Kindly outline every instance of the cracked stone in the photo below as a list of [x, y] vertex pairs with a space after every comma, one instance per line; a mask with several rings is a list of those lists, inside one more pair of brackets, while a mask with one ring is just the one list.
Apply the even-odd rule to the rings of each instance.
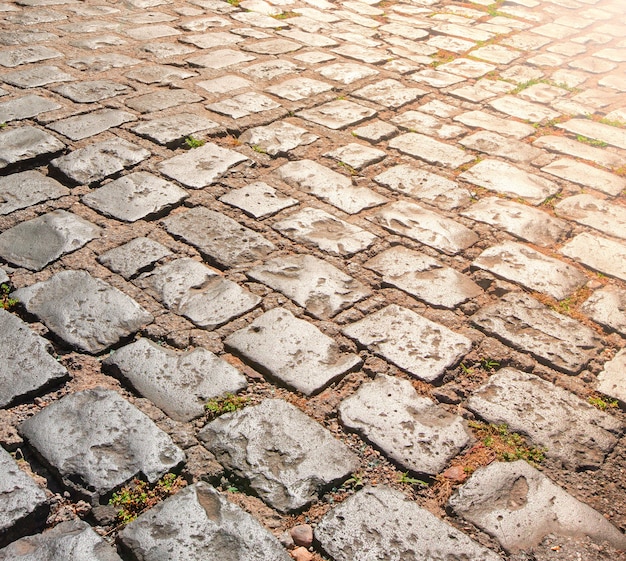
[[442, 139], [451, 139], [465, 133], [465, 129], [459, 126], [449, 124], [436, 117], [417, 111], [410, 110], [395, 116], [390, 121], [400, 127], [415, 133], [419, 133], [423, 135], [436, 136]]
[[507, 138], [493, 132], [487, 131], [480, 131], [460, 139], [460, 144], [470, 149], [486, 153], [493, 156], [499, 156], [517, 162], [529, 162], [541, 156], [543, 152], [527, 143], [511, 138]]
[[207, 105], [206, 108], [217, 113], [225, 115], [234, 119], [238, 119], [266, 111], [270, 111], [281, 107], [281, 105], [268, 97], [254, 92], [247, 92], [228, 99]]
[[481, 111], [471, 111], [454, 117], [454, 120], [473, 128], [479, 128], [520, 139], [535, 133], [535, 129], [530, 125], [494, 116], [488, 113]]
[[107, 53], [103, 54], [83, 57], [67, 61], [67, 65], [76, 69], [83, 71], [89, 71], [93, 73], [100, 72], [104, 72], [116, 68], [124, 68], [140, 64], [141, 60], [124, 55], [120, 55], [116, 53]]
[[325, 66], [318, 70], [318, 71], [323, 77], [337, 81], [347, 85], [360, 80], [378, 75], [379, 71], [368, 66], [355, 63], [337, 63]]
[[617, 353], [613, 359], [605, 363], [603, 370], [598, 376], [598, 382], [596, 386], [597, 391], [601, 392], [619, 401], [623, 404], [626, 403], [626, 350], [622, 349]]
[[299, 101], [333, 89], [333, 86], [325, 82], [303, 77], [285, 81], [279, 84], [271, 86], [264, 90], [269, 93], [291, 101]]
[[193, 66], [217, 70], [233, 66], [256, 59], [256, 57], [249, 55], [230, 49], [223, 49], [215, 51], [208, 55], [202, 55], [186, 59], [186, 61]]

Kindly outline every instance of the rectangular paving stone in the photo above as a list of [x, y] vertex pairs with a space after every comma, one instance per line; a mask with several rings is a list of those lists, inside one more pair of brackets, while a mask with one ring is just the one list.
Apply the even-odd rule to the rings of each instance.
[[626, 245], [613, 240], [587, 233], [581, 233], [561, 248], [560, 253], [583, 264], [587, 267], [600, 272], [617, 278], [626, 281]]
[[47, 98], [36, 95], [27, 95], [6, 102], [0, 103], [0, 122], [5, 123], [15, 120], [29, 119], [42, 113], [55, 110], [62, 106]]
[[276, 59], [278, 60], [271, 60], [247, 66], [238, 71], [258, 81], [272, 81], [282, 76], [301, 72], [302, 68], [291, 62], [286, 60]]
[[587, 315], [594, 321], [610, 330], [614, 330], [623, 335], [626, 334], [626, 291], [618, 287], [610, 285], [606, 285], [592, 294], [580, 307], [580, 311]]
[[299, 204], [298, 200], [293, 198], [284, 196], [271, 186], [261, 181], [258, 181], [247, 185], [239, 189], [232, 190], [219, 198], [220, 201], [240, 209], [253, 218], [264, 218], [285, 209]]
[[468, 277], [430, 257], [401, 246], [394, 246], [366, 262], [364, 266], [377, 272], [382, 276], [383, 283], [400, 289], [433, 306], [452, 309], [472, 298], [482, 295], [482, 290]]
[[12, 174], [0, 178], [0, 215], [6, 215], [23, 208], [27, 208], [38, 203], [48, 200], [56, 199], [70, 194], [70, 190], [55, 180], [33, 170], [26, 171]]
[[17, 128], [10, 128], [4, 132], [0, 132], [0, 170], [10, 165], [44, 156], [56, 154], [65, 148], [64, 144], [54, 136], [38, 128], [30, 126], [24, 126]]
[[0, 65], [6, 67], [15, 67], [30, 63], [34, 63], [46, 60], [62, 57], [62, 53], [54, 49], [39, 45], [21, 47], [0, 51]]
[[313, 108], [300, 111], [296, 115], [310, 121], [335, 130], [343, 129], [349, 126], [358, 124], [376, 115], [376, 111], [372, 109], [347, 100], [335, 100]]
[[567, 222], [533, 207], [498, 197], [486, 197], [473, 204], [465, 211], [461, 215], [477, 221], [489, 224], [507, 232], [520, 239], [542, 246], [552, 246], [565, 236], [571, 229]]
[[94, 136], [111, 128], [118, 127], [122, 124], [136, 120], [135, 115], [127, 112], [114, 109], [101, 109], [83, 115], [79, 115], [56, 121], [48, 125], [49, 128], [73, 140], [79, 140]]
[[616, 399], [622, 404], [626, 404], [626, 351], [622, 348], [611, 361], [605, 363], [603, 370], [598, 376], [598, 382], [596, 386], [597, 391]]
[[555, 207], [555, 211], [558, 215], [611, 236], [626, 239], [626, 208], [621, 205], [616, 205], [588, 194], [582, 194], [566, 198], [559, 202]]
[[453, 61], [442, 64], [437, 67], [438, 71], [450, 73], [467, 78], [479, 78], [490, 72], [495, 70], [497, 66], [488, 63], [461, 57], [453, 60]]
[[477, 111], [470, 111], [454, 117], [454, 120], [473, 128], [480, 128], [507, 136], [510, 136], [519, 139], [524, 138], [536, 132], [534, 128], [530, 125], [498, 117], [483, 111], [475, 110]]
[[94, 80], [92, 81], [84, 81], [64, 84], [50, 88], [55, 92], [77, 103], [91, 103], [111, 98], [123, 94], [131, 92], [131, 88], [125, 85], [109, 80]]
[[383, 160], [386, 156], [386, 152], [372, 147], [357, 143], [349, 143], [322, 155], [332, 158], [337, 161], [347, 165], [354, 169], [359, 170]]
[[155, 241], [148, 238], [136, 238], [125, 244], [112, 249], [102, 254], [98, 258], [98, 262], [113, 271], [121, 275], [128, 280], [144, 270], [148, 268], [161, 259], [173, 255], [169, 249]]
[[184, 112], [169, 116], [152, 118], [140, 122], [129, 129], [137, 134], [161, 145], [167, 145], [180, 142], [187, 137], [199, 132], [204, 132], [213, 133], [220, 129], [220, 125], [216, 122], [212, 120], [197, 114]]
[[392, 79], [386, 79], [369, 85], [352, 92], [351, 95], [370, 101], [376, 102], [383, 106], [396, 109], [402, 106], [412, 102], [428, 93], [427, 91], [417, 88], [410, 88], [403, 85], [400, 81]]
[[410, 74], [409, 78], [414, 81], [439, 89], [445, 88], [464, 81], [464, 78], [457, 75], [439, 71], [434, 69], [426, 69]]
[[510, 430], [527, 435], [533, 444], [544, 449], [547, 456], [557, 459], [566, 466], [578, 470], [600, 468], [606, 455], [613, 449], [617, 442], [617, 437], [624, 428], [619, 420], [604, 412], [600, 411], [568, 391], [534, 375], [511, 368], [503, 368], [491, 376], [488, 382], [476, 390], [470, 397], [467, 403], [469, 409], [489, 423], [506, 424]]
[[396, 149], [400, 152], [425, 161], [434, 165], [441, 165], [448, 168], [456, 168], [474, 160], [473, 156], [458, 148], [452, 145], [440, 142], [422, 134], [412, 133], [408, 133], [395, 137], [389, 141], [389, 147]]
[[212, 49], [216, 47], [223, 47], [229, 45], [234, 45], [245, 40], [244, 38], [229, 32], [209, 32], [211, 33], [206, 33], [190, 35], [185, 35], [179, 39], [182, 43], [191, 44], [201, 49]]
[[251, 55], [242, 53], [232, 49], [222, 49], [213, 51], [209, 54], [201, 55], [188, 58], [186, 61], [192, 66], [217, 70], [240, 64], [244, 62], [248, 62], [256, 59], [256, 57]]
[[560, 190], [558, 185], [542, 177], [507, 163], [490, 159], [485, 159], [473, 166], [468, 170], [459, 175], [459, 178], [479, 187], [485, 188], [509, 196], [522, 198], [534, 205], [538, 205]]
[[275, 246], [259, 234], [245, 227], [223, 214], [202, 207], [198, 207], [175, 215], [163, 221], [166, 230], [172, 235], [182, 239], [195, 247], [210, 260], [224, 267], [238, 267], [255, 261], [264, 259], [275, 250]]
[[[225, 498], [207, 483], [201, 481], [182, 490], [141, 515], [120, 532], [120, 541], [126, 551], [131, 552], [134, 558], [146, 561], [164, 561], [163, 551], [167, 551], [170, 558], [182, 561], [194, 559], [216, 559], [233, 554], [248, 561], [290, 561], [291, 557], [276, 538], [251, 515]], [[168, 528], [164, 533], [161, 528]]]
[[365, 383], [351, 396], [343, 400], [339, 406], [339, 413], [342, 424], [349, 429], [356, 431], [404, 469], [421, 474], [436, 475], [445, 468], [446, 464], [469, 444], [470, 437], [465, 428], [461, 417], [450, 413], [435, 404], [431, 399], [419, 396], [410, 381], [385, 375], [378, 375], [374, 381]]
[[236, 412], [223, 415], [207, 424], [198, 435], [204, 445], [226, 469], [246, 479], [261, 499], [281, 512], [288, 512], [302, 508], [312, 502], [321, 490], [341, 481], [358, 468], [358, 457], [328, 431], [292, 405], [280, 399], [266, 399], [259, 405], [245, 407]]
[[323, 260], [313, 256], [301, 254], [271, 259], [251, 269], [247, 273], [250, 278], [263, 283], [284, 294], [306, 310], [310, 314], [320, 319], [328, 319], [353, 304], [370, 296], [372, 291], [355, 279]]
[[119, 138], [112, 140], [108, 140], [88, 145], [51, 161], [51, 165], [72, 181], [79, 184], [91, 184], [117, 173], [124, 169], [135, 165], [147, 158], [151, 155], [149, 151], [137, 145]]
[[38, 271], [61, 256], [76, 250], [101, 235], [102, 229], [72, 213], [62, 210], [56, 210], [27, 221], [22, 222], [0, 234], [0, 255], [5, 260], [16, 265], [34, 271]]
[[509, 293], [501, 298], [499, 302], [481, 309], [472, 316], [472, 322], [485, 332], [524, 352], [529, 353], [542, 363], [568, 374], [574, 375], [581, 371], [591, 359], [593, 353], [599, 349], [602, 341], [596, 332], [575, 320], [551, 310], [525, 293]]
[[453, 139], [466, 132], [464, 128], [457, 125], [450, 124], [432, 115], [426, 114], [420, 111], [410, 110], [392, 117], [391, 122], [401, 128], [416, 133], [429, 136], [435, 136], [444, 139]]
[[192, 92], [185, 89], [167, 89], [165, 90], [158, 90], [154, 92], [125, 100], [126, 106], [141, 113], [146, 113], [160, 111], [172, 107], [177, 107], [181, 105], [202, 102], [204, 98]]
[[226, 74], [213, 79], [196, 82], [196, 86], [201, 87], [209, 93], [215, 96], [222, 94], [234, 92], [239, 90], [251, 88], [253, 84], [251, 81], [234, 74]]
[[575, 118], [565, 122], [557, 124], [557, 127], [578, 135], [582, 135], [589, 138], [606, 142], [606, 143], [619, 148], [626, 149], [626, 129], [616, 127], [586, 119], [577, 119]]
[[322, 210], [307, 207], [275, 223], [272, 227], [284, 235], [299, 242], [313, 244], [323, 251], [337, 255], [349, 256], [367, 248], [376, 240], [376, 236], [356, 226], [342, 220]]
[[433, 26], [433, 30], [443, 34], [448, 35], [465, 38], [474, 41], [487, 41], [494, 37], [494, 34], [466, 25], [460, 25], [453, 23], [441, 23]]
[[619, 195], [626, 187], [626, 179], [622, 177], [569, 158], [561, 158], [541, 168], [541, 170], [560, 178], [589, 188], [598, 190], [613, 196]]
[[478, 132], [460, 139], [459, 143], [467, 148], [488, 154], [494, 156], [499, 156], [515, 162], [529, 162], [537, 158], [543, 154], [541, 150], [526, 143], [513, 138], [505, 137], [490, 131], [478, 131]]
[[223, 176], [234, 166], [249, 161], [247, 157], [236, 151], [222, 148], [215, 143], [206, 143], [204, 145], [163, 161], [158, 165], [158, 169], [165, 175], [180, 182], [185, 186], [194, 189], [200, 189], [210, 185]]
[[228, 116], [234, 119], [240, 119], [254, 114], [281, 108], [281, 105], [265, 95], [254, 92], [247, 92], [228, 99], [223, 100], [207, 105], [206, 108], [213, 112]]
[[68, 82], [76, 80], [73, 76], [61, 70], [57, 66], [38, 65], [32, 67], [3, 73], [1, 80], [6, 83], [21, 88], [31, 88], [44, 86], [48, 84], [60, 82]]
[[288, 153], [290, 151], [301, 146], [309, 145], [320, 138], [301, 127], [296, 126], [284, 121], [275, 121], [266, 126], [262, 126], [250, 128], [238, 137], [239, 142], [244, 142], [256, 149], [260, 149], [272, 156], [276, 156]]
[[103, 54], [81, 57], [77, 59], [73, 59], [66, 62], [67, 66], [83, 71], [90, 71], [91, 73], [104, 72], [116, 68], [124, 68], [137, 65], [141, 63], [139, 59], [115, 53], [105, 53]]
[[246, 378], [235, 368], [206, 349], [198, 348], [185, 352], [177, 352], [164, 348], [149, 340], [142, 338], [135, 342], [125, 346], [118, 350], [103, 361], [103, 367], [128, 381], [139, 394], [151, 401], [171, 418], [177, 421], [186, 422], [203, 415], [205, 411], [205, 405], [209, 399], [221, 397], [229, 393], [234, 394], [247, 387]]
[[341, 352], [336, 342], [307, 321], [297, 318], [287, 310], [282, 308], [274, 308], [258, 318], [248, 326], [235, 332], [225, 339], [225, 345], [252, 365], [277, 382], [308, 396], [317, 393], [359, 365], [362, 360], [355, 354]]
[[408, 309], [392, 304], [344, 328], [343, 333], [374, 353], [391, 362], [416, 377], [427, 382], [433, 382], [443, 375], [446, 369], [456, 364], [471, 348], [471, 341], [464, 336], [456, 333], [443, 326], [429, 320]]
[[516, 118], [535, 123], [540, 123], [549, 121], [555, 119], [561, 115], [559, 113], [543, 105], [538, 104], [510, 95], [508, 95], [488, 102], [489, 105], [496, 110]]
[[562, 300], [587, 283], [587, 277], [576, 268], [557, 259], [552, 258], [522, 244], [514, 242], [505, 242], [486, 249], [473, 262], [471, 266], [482, 269], [511, 282], [516, 283], [531, 291], [537, 291], [548, 295], [557, 300]]
[[49, 279], [17, 290], [13, 294], [24, 306], [28, 312], [36, 316], [57, 336], [71, 346], [92, 354], [102, 352], [122, 339], [131, 335], [153, 320], [153, 316], [147, 312], [128, 296], [100, 279], [96, 279], [84, 271], [67, 270], [57, 273]]
[[185, 458], [184, 453], [174, 444], [169, 436], [161, 430], [145, 415], [114, 391], [101, 388], [96, 388], [70, 394], [48, 405], [20, 425], [20, 432], [63, 482], [64, 486], [90, 499], [97, 505], [99, 499], [135, 477], [143, 476], [152, 483], [183, 462]]
[[291, 101], [299, 101], [328, 91], [333, 89], [332, 85], [325, 82], [304, 77], [287, 80], [279, 84], [273, 85], [265, 89], [266, 92]]
[[318, 71], [323, 77], [337, 81], [347, 85], [360, 80], [378, 75], [380, 71], [365, 65], [354, 63], [334, 63], [321, 67]]
[[357, 492], [325, 514], [315, 528], [315, 535], [324, 550], [337, 561], [370, 560], [376, 559], [431, 560], [459, 558], [459, 553], [474, 561], [498, 561], [500, 556], [474, 541], [465, 534], [438, 518], [398, 491], [384, 485], [367, 487]]
[[479, 240], [478, 236], [471, 230], [460, 223], [411, 202], [401, 200], [387, 205], [368, 217], [368, 219], [395, 234], [406, 236], [439, 251], [452, 255], [456, 254], [471, 246]]
[[308, 159], [289, 162], [276, 169], [275, 173], [280, 179], [292, 187], [315, 196], [349, 214], [356, 214], [365, 209], [385, 203], [387, 199], [367, 187], [359, 187], [353, 186], [351, 180], [347, 177], [313, 161]]

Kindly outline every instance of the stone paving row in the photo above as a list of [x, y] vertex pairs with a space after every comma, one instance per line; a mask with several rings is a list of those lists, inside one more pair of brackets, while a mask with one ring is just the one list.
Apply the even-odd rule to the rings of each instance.
[[[352, 561], [626, 559], [626, 9], [620, 0], [229, 0], [7, 0], [0, 3], [0, 393], [0, 560], [184, 561], [205, 558], [240, 560]], [[172, 473], [183, 483], [124, 526], [108, 501], [129, 486], [166, 486]], [[497, 456], [480, 432], [490, 425], [499, 434], [513, 430], [516, 449]], [[520, 459], [523, 442], [534, 449], [534, 461]]]

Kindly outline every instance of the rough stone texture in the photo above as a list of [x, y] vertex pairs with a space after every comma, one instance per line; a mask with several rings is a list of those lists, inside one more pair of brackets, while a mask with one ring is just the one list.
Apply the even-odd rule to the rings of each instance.
[[396, 234], [403, 235], [448, 254], [454, 255], [471, 246], [478, 241], [478, 237], [472, 230], [453, 220], [413, 203], [399, 200], [384, 207], [368, 217], [371, 221]]
[[181, 258], [158, 267], [152, 272], [142, 275], [136, 282], [173, 312], [185, 316], [200, 328], [213, 329], [249, 311], [260, 303], [260, 298], [247, 291], [234, 282], [226, 279], [204, 265], [190, 258]]
[[488, 382], [475, 391], [467, 402], [467, 407], [480, 417], [494, 424], [506, 424], [510, 430], [526, 434], [534, 445], [545, 449], [547, 456], [557, 459], [565, 465], [577, 469], [594, 469], [599, 467], [617, 442], [617, 437], [625, 429], [619, 420], [597, 409], [568, 391], [538, 377], [512, 368], [503, 368], [491, 376]]
[[2, 367], [0, 371], [0, 407], [5, 407], [15, 401], [23, 399], [51, 385], [58, 384], [65, 380], [68, 376], [67, 370], [50, 355], [51, 347], [49, 342], [32, 331], [29, 326], [16, 316], [0, 308], [0, 331], [3, 335], [3, 344], [0, 348], [0, 363]]
[[517, 162], [528, 162], [540, 156], [542, 151], [524, 142], [502, 136], [496, 133], [488, 131], [479, 131], [460, 140], [460, 144], [470, 149], [486, 153], [493, 156], [499, 156]]
[[64, 149], [64, 144], [54, 136], [30, 125], [17, 128], [12, 128], [4, 132], [0, 132], [0, 170], [10, 165], [40, 157], [57, 153]]
[[10, 84], [19, 88], [34, 88], [57, 82], [71, 82], [75, 80], [73, 76], [61, 70], [55, 66], [32, 66], [22, 70], [16, 70], [4, 73], [2, 79], [5, 83]]
[[527, 101], [511, 95], [508, 95], [489, 102], [489, 105], [498, 111], [525, 121], [536, 123], [544, 123], [548, 121], [553, 120], [560, 116], [559, 113], [546, 107], [546, 106]]
[[374, 381], [362, 385], [355, 394], [343, 400], [339, 408], [341, 422], [347, 427], [358, 432], [406, 470], [431, 475], [437, 475], [452, 458], [468, 445], [470, 437], [465, 428], [461, 417], [450, 413], [435, 404], [431, 399], [419, 396], [409, 381], [380, 374]]
[[89, 193], [83, 197], [83, 202], [87, 205], [104, 214], [128, 222], [134, 222], [143, 218], [159, 216], [188, 197], [188, 193], [183, 189], [150, 173], [144, 172], [135, 172], [111, 182]]
[[285, 122], [279, 121], [266, 126], [251, 128], [244, 132], [239, 138], [240, 142], [244, 142], [273, 156], [284, 154], [300, 146], [308, 145], [318, 140], [319, 136], [309, 133], [307, 130]]
[[581, 233], [561, 248], [560, 252], [564, 255], [582, 263], [584, 265], [605, 274], [616, 277], [622, 280], [626, 280], [626, 245], [603, 237], [597, 236], [587, 233]]
[[571, 119], [563, 123], [558, 124], [557, 127], [578, 135], [582, 135], [592, 139], [603, 141], [613, 146], [626, 150], [626, 130], [616, 127], [586, 119]]
[[126, 101], [125, 103], [129, 108], [142, 113], [146, 113], [158, 111], [188, 103], [195, 103], [203, 101], [202, 97], [187, 90], [183, 89], [175, 89], [171, 90], [166, 90], [158, 91], [133, 98]]
[[565, 137], [549, 135], [539, 137], [532, 145], [555, 152], [565, 154], [575, 158], [581, 158], [593, 162], [606, 168], [618, 168], [622, 159], [616, 154], [600, 148], [594, 147], [579, 141]]
[[313, 501], [320, 491], [345, 478], [358, 467], [358, 458], [342, 443], [334, 438], [331, 433], [312, 420], [293, 405], [279, 399], [267, 399], [259, 405], [246, 407], [234, 413], [228, 413], [209, 423], [200, 431], [199, 438], [225, 468], [248, 480], [250, 485], [261, 498], [279, 511], [286, 512], [301, 508]]
[[427, 136], [416, 133], [408, 133], [394, 138], [389, 142], [389, 146], [398, 150], [403, 153], [425, 161], [434, 165], [440, 165], [450, 168], [456, 168], [462, 165], [473, 161], [475, 158], [457, 147], [434, 140]]
[[626, 404], [626, 350], [622, 349], [617, 353], [613, 359], [605, 363], [603, 371], [598, 376], [598, 382], [596, 386], [597, 390], [619, 401], [622, 405]]
[[276, 85], [265, 88], [267, 92], [291, 101], [298, 101], [331, 90], [333, 86], [325, 82], [304, 77], [302, 78], [288, 80]]
[[482, 290], [470, 278], [443, 264], [435, 259], [401, 246], [395, 246], [379, 254], [363, 265], [381, 274], [384, 283], [398, 288], [433, 306], [453, 309], [470, 299], [482, 295]]
[[262, 94], [247, 92], [231, 98], [207, 105], [207, 109], [220, 114], [228, 116], [234, 119], [240, 119], [254, 114], [281, 108], [281, 105], [270, 98]]
[[152, 321], [153, 317], [128, 296], [101, 280], [94, 278], [86, 272], [68, 270], [57, 273], [49, 279], [15, 291], [14, 296], [24, 305], [28, 312], [35, 315], [56, 335], [70, 345], [89, 353], [98, 353], [137, 331], [143, 326]]
[[519, 139], [526, 137], [534, 133], [535, 129], [530, 125], [498, 117], [482, 111], [477, 110], [464, 113], [453, 118], [454, 120], [473, 128], [480, 128], [507, 136]]
[[601, 340], [595, 331], [568, 317], [557, 313], [547, 308], [526, 294], [517, 292], [505, 295], [498, 303], [485, 307], [473, 316], [472, 320], [478, 327], [518, 349], [530, 353], [538, 360], [569, 374], [577, 374], [590, 360], [593, 352], [600, 346]]
[[115, 550], [108, 544], [85, 522], [79, 519], [63, 522], [43, 534], [25, 537], [0, 550], [0, 561], [121, 561]]
[[138, 124], [131, 128], [132, 131], [153, 141], [159, 144], [164, 145], [181, 141], [185, 138], [201, 131], [207, 131], [212, 132], [219, 128], [218, 123], [209, 119], [193, 113], [181, 113], [171, 116], [151, 118]]
[[103, 362], [103, 366], [124, 377], [140, 395], [147, 398], [169, 415], [172, 419], [183, 422], [202, 416], [205, 410], [204, 406], [210, 399], [237, 392], [246, 388], [247, 382], [243, 375], [235, 368], [206, 349], [198, 348], [183, 353], [179, 353], [163, 348], [151, 341], [142, 338], [137, 341], [118, 350]]
[[19, 266], [35, 271], [40, 270], [63, 255], [78, 249], [101, 235], [102, 230], [89, 222], [67, 211], [57, 210], [29, 221], [23, 222], [7, 230], [0, 235], [0, 255], [7, 261]]
[[605, 234], [623, 239], [626, 239], [626, 208], [620, 205], [612, 205], [609, 202], [587, 194], [582, 194], [566, 198], [558, 203], [555, 207], [555, 212], [559, 215], [583, 225], [596, 229]]
[[464, 128], [457, 125], [449, 124], [435, 116], [418, 111], [409, 110], [391, 119], [393, 123], [404, 129], [424, 135], [430, 135], [438, 137], [442, 139], [452, 139], [461, 135], [465, 132]]
[[514, 242], [505, 242], [485, 250], [478, 258], [473, 261], [472, 266], [488, 271], [497, 276], [521, 285], [531, 291], [541, 292], [550, 296], [557, 300], [562, 300], [588, 282], [586, 276], [578, 269], [557, 259], [549, 257], [525, 245]]
[[372, 293], [359, 282], [327, 262], [313, 256], [300, 254], [281, 257], [269, 260], [261, 265], [251, 269], [248, 273], [251, 278], [264, 283], [276, 290], [280, 291], [306, 309], [312, 315], [321, 319], [326, 319], [335, 315], [340, 311], [365, 298]]
[[184, 454], [172, 441], [168, 435], [159, 429], [150, 419], [112, 390], [96, 388], [70, 394], [52, 403], [21, 424], [20, 431], [63, 481], [64, 485], [94, 500], [118, 487], [132, 478], [141, 474], [150, 482], [154, 482], [167, 472], [178, 466], [184, 459]]
[[300, 242], [313, 243], [323, 251], [337, 255], [351, 255], [367, 248], [377, 239], [374, 235], [360, 228], [342, 220], [322, 210], [307, 207], [274, 224], [274, 228], [286, 236]]
[[108, 80], [96, 80], [92, 81], [77, 82], [65, 84], [52, 88], [52, 90], [69, 99], [77, 103], [91, 103], [111, 98], [132, 91], [128, 86]]
[[14, 120], [20, 120], [34, 117], [42, 113], [58, 109], [62, 106], [51, 100], [35, 95], [28, 95], [0, 104], [0, 122], [7, 123]]
[[54, 122], [47, 127], [73, 140], [79, 140], [94, 136], [111, 128], [118, 127], [122, 124], [136, 120], [136, 117], [130, 113], [113, 109], [104, 109], [90, 113], [72, 117]]
[[608, 172], [580, 162], [567, 158], [562, 158], [541, 168], [541, 170], [571, 182], [590, 188], [598, 190], [613, 196], [619, 195], [626, 187], [626, 179]]
[[540, 176], [525, 171], [510, 164], [495, 160], [485, 159], [461, 174], [460, 178], [474, 185], [514, 197], [519, 197], [535, 205], [542, 203], [545, 199], [559, 191], [558, 185]]
[[224, 498], [212, 487], [206, 483], [200, 482], [184, 489], [145, 513], [127, 526], [120, 534], [120, 541], [124, 548], [131, 553], [133, 559], [147, 561], [196, 561], [200, 559], [245, 559], [249, 561], [291, 561], [290, 557], [280, 544], [255, 518]]
[[371, 147], [356, 143], [351, 143], [324, 154], [324, 156], [332, 158], [339, 162], [347, 165], [354, 169], [359, 170], [383, 160], [386, 156], [386, 152]]
[[607, 542], [618, 549], [626, 549], [626, 537], [599, 513], [573, 497], [543, 474], [522, 460], [510, 463], [496, 462], [488, 466], [478, 469], [450, 500], [449, 504], [455, 512], [496, 538], [508, 553], [538, 545], [545, 536], [552, 534], [559, 536], [570, 536], [578, 539], [588, 536], [598, 543]]
[[364, 87], [352, 93], [356, 97], [375, 102], [385, 107], [398, 108], [414, 101], [418, 98], [429, 93], [419, 88], [408, 88], [403, 86], [401, 82], [391, 79], [386, 79]]
[[[13, 539], [31, 531], [32, 526], [40, 524], [45, 516], [47, 508], [47, 500], [45, 491], [38, 486], [33, 479], [20, 469], [10, 454], [0, 447], [0, 546], [4, 546]], [[0, 550], [0, 560], [3, 555], [3, 550]]]
[[224, 215], [204, 208], [198, 207], [183, 213], [177, 214], [165, 220], [164, 225], [169, 233], [186, 241], [199, 249], [199, 251], [209, 259], [225, 267], [235, 267], [266, 258], [275, 248], [273, 244], [268, 241], [261, 235], [243, 226]]
[[164, 161], [158, 165], [158, 169], [167, 176], [178, 181], [187, 187], [198, 189], [208, 186], [227, 173], [229, 169], [249, 159], [235, 151], [222, 148], [211, 142]]
[[225, 344], [246, 360], [280, 383], [308, 395], [317, 393], [362, 362], [356, 354], [341, 353], [337, 344], [308, 322], [295, 317], [286, 309], [276, 308], [267, 312], [253, 322], [249, 326], [234, 333], [225, 339]]
[[344, 328], [343, 333], [378, 355], [392, 362], [412, 375], [425, 381], [432, 382], [441, 376], [447, 368], [457, 363], [471, 349], [471, 341], [465, 337], [452, 331], [445, 327], [429, 320], [408, 309], [392, 304]]
[[148, 238], [141, 238], [136, 238], [125, 244], [108, 251], [97, 258], [99, 262], [111, 270], [121, 275], [128, 280], [163, 258], [172, 255], [170, 250], [157, 242]]
[[70, 190], [55, 180], [43, 175], [36, 171], [29, 170], [0, 178], [0, 215], [4, 215], [9, 214], [17, 210], [28, 207], [47, 200], [59, 198], [69, 194]]
[[621, 334], [626, 335], [626, 291], [614, 286], [608, 285], [603, 288], [595, 292], [582, 304], [580, 310], [598, 323]]
[[336, 100], [314, 108], [301, 111], [296, 114], [304, 119], [332, 129], [337, 130], [361, 123], [361, 122], [376, 115], [376, 111], [368, 107], [346, 100]]
[[516, 237], [540, 246], [551, 246], [564, 237], [571, 230], [566, 221], [555, 218], [547, 213], [520, 203], [496, 197], [485, 197], [460, 214], [474, 220], [495, 226], [511, 234]]
[[368, 78], [379, 74], [379, 71], [365, 65], [353, 63], [334, 63], [336, 64], [327, 65], [321, 68], [319, 71], [322, 76], [329, 79], [335, 80], [347, 85], [365, 78]]
[[315, 534], [325, 551], [337, 561], [374, 561], [378, 559], [413, 561], [446, 559], [452, 561], [471, 559], [475, 561], [498, 561], [500, 557], [441, 520], [397, 491], [385, 486], [364, 488], [327, 513], [317, 525]]
[[263, 182], [259, 181], [247, 185], [239, 189], [229, 191], [218, 200], [243, 210], [247, 214], [255, 218], [263, 218], [275, 214], [280, 211], [298, 204], [298, 200], [290, 197], [282, 196], [277, 190]]

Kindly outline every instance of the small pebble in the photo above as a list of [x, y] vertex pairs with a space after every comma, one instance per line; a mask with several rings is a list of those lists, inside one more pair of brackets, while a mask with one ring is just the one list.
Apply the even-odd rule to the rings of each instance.
[[313, 541], [313, 531], [312, 527], [308, 524], [301, 524], [303, 525], [298, 525], [290, 529], [290, 533], [291, 537], [296, 545], [305, 547], [306, 548], [310, 547]]
[[290, 552], [291, 556], [297, 561], [310, 561], [313, 559], [313, 555], [304, 547], [299, 547]]

